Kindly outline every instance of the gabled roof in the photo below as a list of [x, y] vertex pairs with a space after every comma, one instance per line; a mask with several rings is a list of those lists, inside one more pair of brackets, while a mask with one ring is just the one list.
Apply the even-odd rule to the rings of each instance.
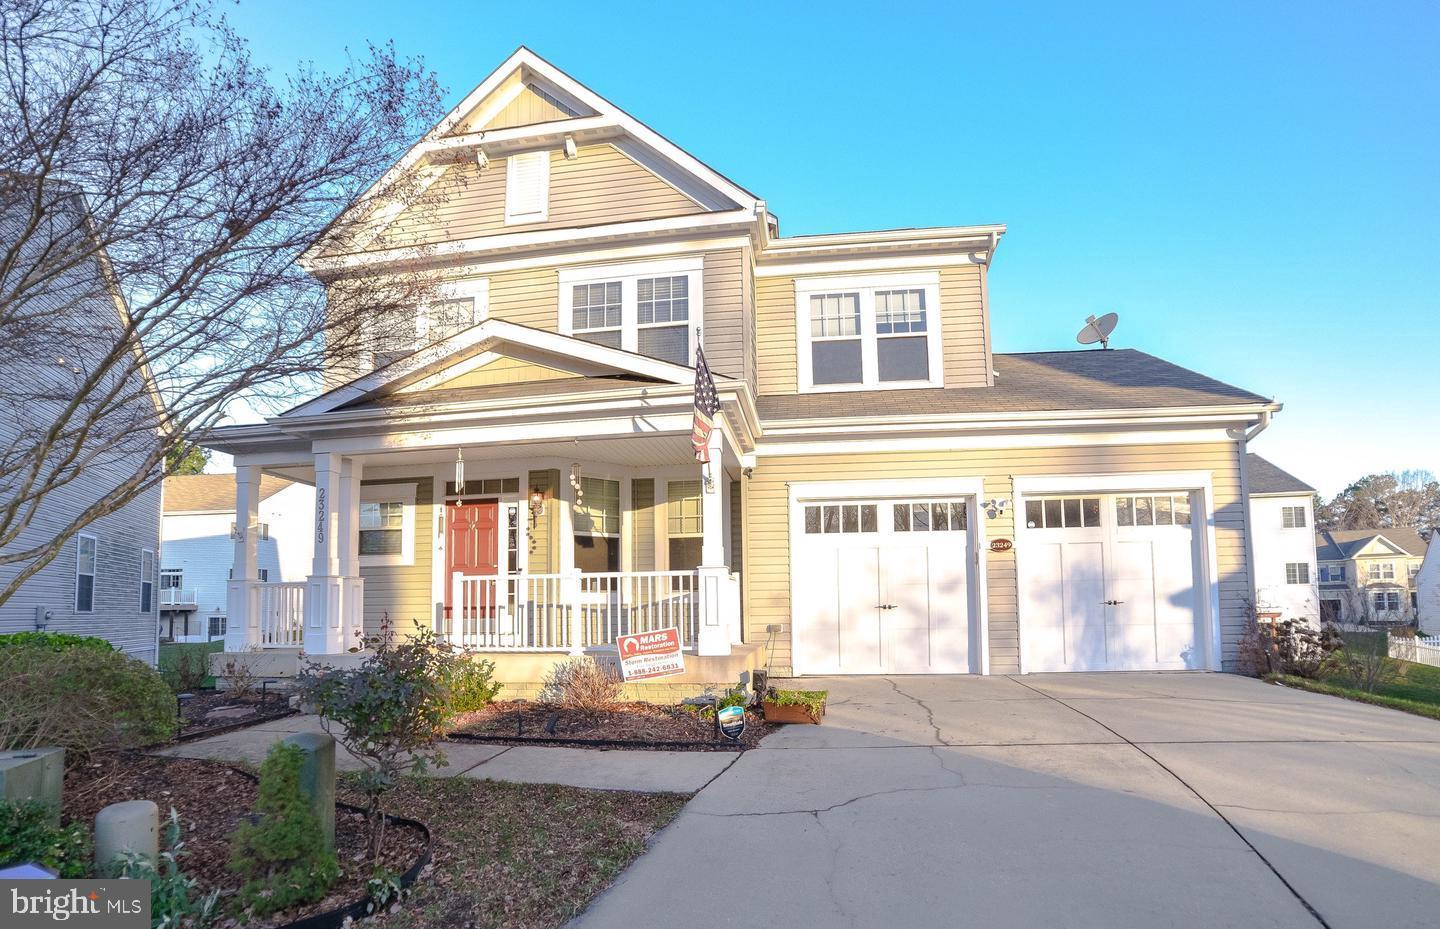
[[[167, 514], [192, 513], [233, 513], [236, 505], [236, 482], [234, 473], [222, 474], [176, 475], [164, 479], [163, 500], [163, 512]], [[271, 475], [262, 475], [260, 486], [260, 500], [264, 500], [292, 485], [293, 481]]]
[[331, 390], [282, 414], [280, 419], [309, 416], [372, 403], [385, 396], [404, 392], [418, 395], [502, 355], [533, 361], [542, 359], [588, 377], [626, 377], [649, 383], [672, 384], [693, 384], [694, 368], [503, 320], [490, 318], [472, 327]]
[[1380, 529], [1321, 530], [1316, 533], [1317, 560], [1326, 561], [1348, 560], [1354, 557], [1378, 538], [1400, 553], [1416, 557], [1423, 557], [1426, 551], [1426, 544], [1418, 532], [1410, 528], [1393, 527]]
[[994, 387], [887, 390], [762, 396], [756, 401], [763, 421], [882, 416], [1158, 409], [1184, 407], [1251, 406], [1271, 404], [1267, 398], [1223, 383], [1133, 349], [993, 355], [996, 375]]
[[1315, 494], [1315, 489], [1257, 454], [1249, 453], [1246, 460], [1247, 489], [1250, 496]]
[[[578, 144], [608, 141], [637, 163], [666, 180], [697, 203], [714, 212], [740, 211], [753, 216], [763, 209], [764, 202], [529, 49], [521, 46], [461, 101], [348, 209], [372, 209], [370, 221], [377, 231], [397, 215], [384, 204], [383, 192], [405, 178], [419, 176], [422, 190], [442, 176], [448, 163], [474, 159], [481, 150], [489, 157], [560, 145], [568, 136]], [[515, 100], [517, 94], [529, 91], [548, 103], [552, 120], [514, 125], [497, 125], [496, 120]], [[301, 256], [302, 263], [316, 271], [327, 263], [326, 240], [323, 236]]]

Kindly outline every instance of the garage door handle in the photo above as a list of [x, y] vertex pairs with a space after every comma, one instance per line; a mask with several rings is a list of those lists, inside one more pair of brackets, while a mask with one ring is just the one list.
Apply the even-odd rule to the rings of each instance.
[[1115, 600], [1102, 601], [1104, 605], [1114, 606], [1116, 605], [1120, 605], [1125, 601]]
[[892, 610], [898, 608], [898, 604], [879, 604], [876, 608], [883, 610]]

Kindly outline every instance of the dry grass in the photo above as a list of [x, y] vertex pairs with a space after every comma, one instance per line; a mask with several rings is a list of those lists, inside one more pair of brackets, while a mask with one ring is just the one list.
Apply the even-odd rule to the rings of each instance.
[[552, 929], [575, 916], [645, 849], [648, 838], [676, 815], [687, 798], [676, 794], [643, 794], [592, 790], [552, 785], [513, 784], [458, 778], [406, 778], [392, 795], [391, 811], [428, 823], [434, 842], [434, 868], [397, 911], [382, 915], [373, 926], [397, 929]]
[[541, 702], [584, 714], [597, 714], [618, 710], [624, 680], [615, 667], [590, 657], [572, 659], [554, 666], [545, 679], [541, 692]]

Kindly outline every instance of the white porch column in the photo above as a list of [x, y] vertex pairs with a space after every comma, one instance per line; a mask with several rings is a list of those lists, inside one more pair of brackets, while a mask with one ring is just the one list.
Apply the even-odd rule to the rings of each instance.
[[341, 463], [340, 482], [340, 494], [338, 502], [338, 542], [340, 573], [343, 577], [342, 614], [342, 648], [356, 647], [363, 629], [363, 580], [360, 576], [358, 535], [359, 527], [359, 508], [363, 470], [363, 461], [353, 458], [344, 458]]
[[311, 655], [337, 654], [345, 649], [343, 624], [344, 586], [341, 574], [339, 545], [340, 511], [343, 507], [342, 472], [342, 457], [335, 453], [316, 453], [315, 458], [315, 500], [314, 555], [311, 575], [308, 579], [305, 600], [303, 642], [304, 651]]
[[710, 463], [704, 467], [711, 479], [702, 483], [701, 496], [703, 530], [701, 560], [698, 570], [700, 622], [697, 649], [700, 655], [729, 655], [731, 650], [732, 625], [737, 625], [739, 602], [726, 560], [725, 538], [728, 533], [725, 518], [726, 481], [724, 471], [725, 441], [723, 431], [717, 428], [710, 435]]
[[261, 468], [251, 465], [241, 465], [236, 467], [236, 499], [233, 561], [231, 575], [227, 585], [227, 620], [224, 649], [229, 652], [238, 652], [260, 644], [260, 619], [258, 605], [258, 539], [255, 529], [259, 520]]

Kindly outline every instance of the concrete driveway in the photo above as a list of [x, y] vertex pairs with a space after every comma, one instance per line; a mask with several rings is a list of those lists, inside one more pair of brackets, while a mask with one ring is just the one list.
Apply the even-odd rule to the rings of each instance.
[[830, 690], [829, 712], [823, 727], [789, 727], [767, 738], [701, 791], [647, 853], [575, 923], [584, 929], [666, 927], [960, 927], [1285, 927], [1363, 929], [1440, 926], [1440, 722], [1221, 674], [1112, 673], [979, 678], [947, 677], [847, 678], [803, 683]]

